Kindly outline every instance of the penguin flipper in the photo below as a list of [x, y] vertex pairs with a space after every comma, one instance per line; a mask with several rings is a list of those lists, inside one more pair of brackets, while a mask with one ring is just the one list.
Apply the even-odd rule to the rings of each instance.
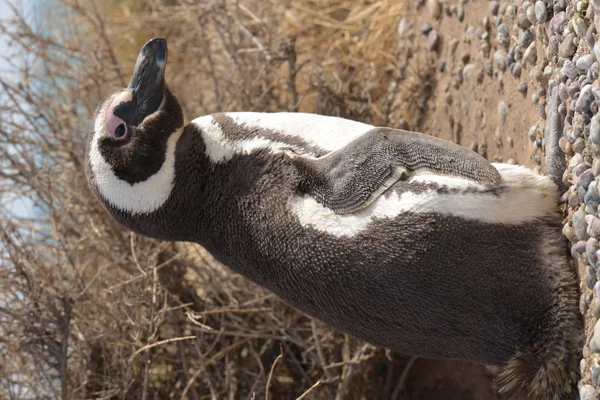
[[342, 148], [319, 158], [296, 156], [293, 159], [302, 176], [300, 190], [308, 194], [320, 203], [340, 214], [355, 212], [368, 206], [390, 187], [413, 175], [426, 173], [466, 179], [485, 186], [498, 186], [501, 182], [501, 176], [491, 163], [478, 154], [464, 147], [441, 139], [418, 133], [390, 128], [374, 128]]

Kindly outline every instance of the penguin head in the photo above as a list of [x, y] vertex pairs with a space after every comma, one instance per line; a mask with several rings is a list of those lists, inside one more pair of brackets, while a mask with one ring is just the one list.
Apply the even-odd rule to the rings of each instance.
[[[117, 209], [133, 214], [153, 211], [162, 200], [172, 184], [171, 168], [169, 154], [173, 152], [176, 141], [176, 136], [180, 135], [183, 124], [183, 113], [180, 105], [165, 83], [165, 71], [167, 59], [167, 41], [156, 37], [145, 44], [138, 55], [131, 80], [128, 87], [110, 96], [100, 104], [96, 112], [93, 130], [88, 137], [88, 145], [86, 157], [87, 176], [95, 192], [103, 202]], [[145, 195], [141, 189], [144, 184], [153, 185]], [[143, 195], [145, 200], [135, 198]]]

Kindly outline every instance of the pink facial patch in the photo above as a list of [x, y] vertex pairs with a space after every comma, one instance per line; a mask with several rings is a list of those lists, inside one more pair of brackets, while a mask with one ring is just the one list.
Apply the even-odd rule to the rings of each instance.
[[[122, 139], [126, 137], [127, 130], [127, 126], [124, 121], [113, 113], [113, 108], [122, 102], [131, 100], [132, 96], [131, 92], [125, 91], [116, 96], [110, 104], [106, 111], [106, 128], [110, 135], [115, 139]], [[122, 125], [121, 129], [118, 127]]]

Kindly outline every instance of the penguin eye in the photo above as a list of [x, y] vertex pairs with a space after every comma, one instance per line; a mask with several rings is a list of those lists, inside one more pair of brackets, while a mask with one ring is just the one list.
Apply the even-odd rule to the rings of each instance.
[[121, 140], [125, 138], [127, 134], [127, 127], [125, 123], [121, 123], [115, 128], [113, 134], [113, 138], [117, 140]]

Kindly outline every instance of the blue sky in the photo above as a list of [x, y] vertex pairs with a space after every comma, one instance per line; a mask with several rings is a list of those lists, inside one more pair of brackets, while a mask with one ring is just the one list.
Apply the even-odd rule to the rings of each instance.
[[[0, 204], [17, 217], [33, 217], [33, 203], [28, 199], [23, 197], [11, 196], [0, 196]], [[7, 61], [7, 54], [10, 58], [10, 51], [6, 37], [0, 34], [0, 64], [0, 72], [5, 80], [11, 78], [12, 65]], [[41, 5], [41, 0], [10, 0], [13, 4], [17, 4], [21, 9], [25, 10], [28, 17], [33, 18], [35, 14], [34, 7]], [[13, 17], [12, 11], [6, 0], [0, 0], [0, 21]], [[3, 102], [3, 93], [0, 91], [0, 102]], [[19, 60], [12, 58], [12, 62], [18, 64]], [[3, 183], [0, 180], [0, 185]]]

